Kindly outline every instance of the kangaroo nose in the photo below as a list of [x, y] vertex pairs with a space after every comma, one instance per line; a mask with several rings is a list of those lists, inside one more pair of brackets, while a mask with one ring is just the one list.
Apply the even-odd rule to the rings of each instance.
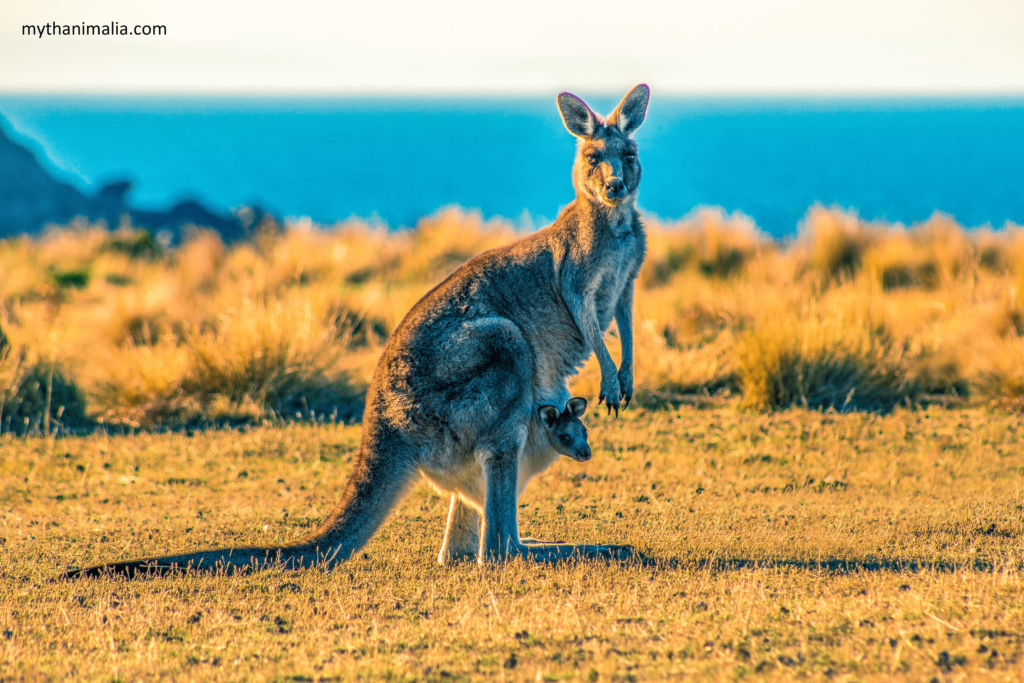
[[615, 195], [621, 192], [624, 188], [624, 184], [622, 180], [618, 178], [613, 178], [605, 182], [606, 190], [609, 195]]

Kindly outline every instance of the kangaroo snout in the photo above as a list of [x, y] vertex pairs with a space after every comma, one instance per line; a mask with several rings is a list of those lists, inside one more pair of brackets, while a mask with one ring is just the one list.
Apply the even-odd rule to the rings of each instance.
[[602, 199], [607, 203], [612, 205], [616, 204], [626, 197], [627, 194], [625, 184], [621, 178], [613, 176], [605, 181], [603, 195]]
[[592, 453], [588, 445], [582, 449], [578, 450], [569, 456], [578, 462], [586, 462], [590, 460], [592, 456]]

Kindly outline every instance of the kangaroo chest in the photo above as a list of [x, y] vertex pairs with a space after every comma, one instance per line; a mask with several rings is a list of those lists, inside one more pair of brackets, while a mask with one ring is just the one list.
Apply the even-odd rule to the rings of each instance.
[[631, 232], [606, 242], [597, 254], [588, 284], [587, 290], [593, 293], [593, 304], [601, 330], [607, 330], [614, 316], [616, 307], [624, 290], [634, 276], [637, 267], [636, 258], [636, 238]]

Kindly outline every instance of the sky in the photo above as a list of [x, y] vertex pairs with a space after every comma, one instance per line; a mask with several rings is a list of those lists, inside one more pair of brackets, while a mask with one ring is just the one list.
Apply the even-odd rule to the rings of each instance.
[[[87, 0], [0, 1], [0, 93], [365, 94], [545, 94], [568, 87], [583, 92], [619, 92], [642, 80], [664, 94], [1023, 94], [1024, 83], [1024, 0], [789, 0], [672, 0], [522, 0], [510, 3], [451, 0], [383, 0], [358, 2], [323, 0]], [[82, 24], [164, 25], [164, 36], [24, 36], [23, 25]]]

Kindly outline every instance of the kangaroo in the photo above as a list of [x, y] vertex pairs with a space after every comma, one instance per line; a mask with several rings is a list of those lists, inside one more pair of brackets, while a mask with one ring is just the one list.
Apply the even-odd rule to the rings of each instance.
[[[642, 84], [631, 89], [607, 119], [593, 112], [580, 98], [565, 92], [556, 99], [565, 128], [579, 140], [572, 175], [576, 196], [551, 225], [514, 242], [476, 256], [418, 300], [387, 341], [368, 389], [358, 459], [339, 503], [316, 530], [295, 541], [277, 546], [226, 548], [102, 565], [68, 572], [66, 576], [95, 575], [107, 571], [128, 574], [174, 566], [229, 571], [275, 562], [290, 568], [336, 565], [363, 547], [420, 476], [452, 497], [440, 560], [445, 563], [461, 556], [475, 556], [478, 562], [502, 562], [519, 556], [538, 561], [634, 555], [629, 546], [523, 543], [519, 537], [516, 500], [535, 469], [550, 465], [552, 446], [544, 436], [542, 406], [568, 405], [567, 381], [594, 352], [602, 371], [599, 397], [610, 413], [628, 405], [633, 393], [633, 284], [645, 255], [646, 237], [635, 203], [642, 172], [632, 133], [645, 121], [650, 89]], [[623, 356], [617, 368], [602, 338], [614, 318], [619, 332]]]
[[[574, 397], [568, 401], [561, 414], [555, 406], [545, 405], [539, 407], [536, 414], [541, 426], [532, 421], [526, 449], [518, 464], [517, 502], [531, 479], [545, 470], [562, 454], [580, 462], [587, 462], [592, 455], [587, 439], [587, 430], [580, 419], [586, 410], [587, 402], [583, 397]], [[471, 497], [466, 505], [457, 493], [451, 497], [451, 505], [443, 542], [438, 559], [441, 564], [475, 560], [478, 554], [479, 538], [479, 515]], [[486, 486], [478, 471], [475, 487], [477, 494]]]
[[545, 405], [538, 409], [539, 416], [546, 430], [548, 440], [551, 447], [556, 453], [567, 456], [578, 462], [587, 462], [593, 456], [587, 440], [588, 433], [580, 418], [585, 412], [587, 405], [586, 399], [579, 397], [575, 397], [569, 400], [564, 411], [560, 414], [555, 406]]

